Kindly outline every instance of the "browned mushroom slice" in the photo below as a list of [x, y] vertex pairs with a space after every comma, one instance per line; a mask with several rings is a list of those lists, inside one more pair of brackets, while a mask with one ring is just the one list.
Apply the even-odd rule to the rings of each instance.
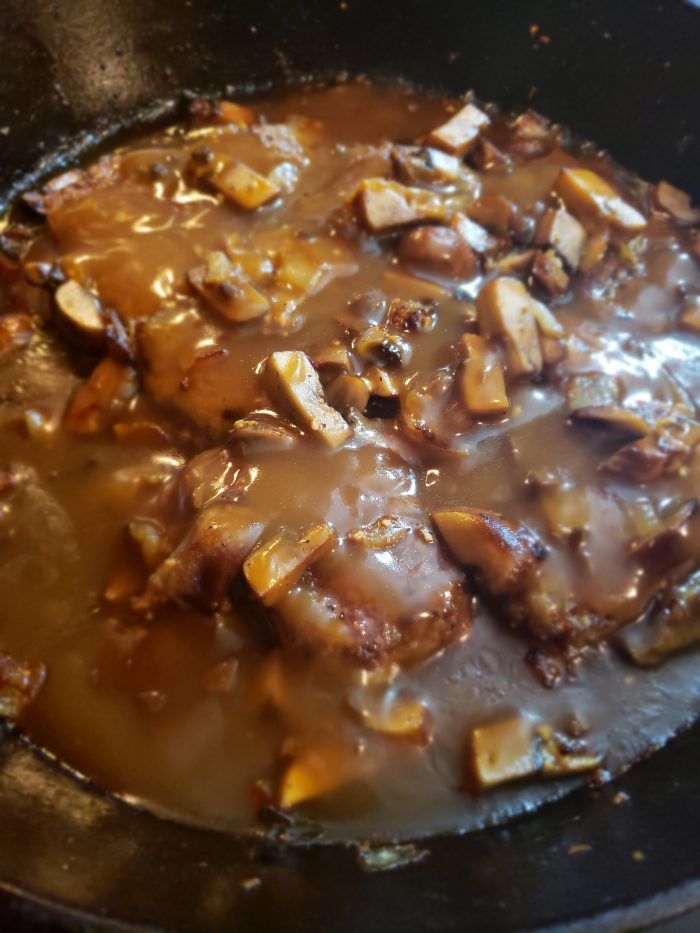
[[669, 588], [660, 603], [649, 617], [623, 630], [615, 640], [620, 647], [639, 667], [651, 667], [659, 665], [669, 656], [700, 643], [700, 571], [695, 571], [684, 581]]
[[74, 332], [94, 341], [103, 338], [105, 326], [102, 316], [99, 302], [96, 296], [74, 280], [68, 280], [57, 288], [54, 296], [57, 309], [62, 319], [70, 325]]
[[157, 605], [170, 602], [190, 604], [205, 611], [212, 611], [218, 607], [228, 591], [244, 560], [259, 538], [264, 526], [250, 509], [237, 504], [227, 503], [216, 503], [208, 506], [197, 515], [188, 533], [172, 554], [162, 562], [149, 579], [146, 591], [134, 604], [137, 610], [149, 610]]
[[215, 501], [225, 499], [232, 500], [241, 495], [250, 479], [248, 469], [237, 465], [227, 450], [223, 446], [203, 451], [197, 454], [185, 464], [180, 474], [179, 489], [185, 504], [197, 510], [201, 510]]
[[205, 299], [213, 307], [228, 320], [239, 324], [259, 317], [269, 310], [270, 304], [267, 298], [251, 285], [241, 270], [232, 264], [223, 252], [215, 251], [208, 254], [204, 265], [191, 269], [188, 275], [190, 283]]
[[445, 544], [459, 563], [476, 569], [480, 577], [489, 591], [496, 595], [515, 592], [525, 585], [531, 574], [544, 555], [544, 547], [526, 526], [492, 512], [465, 507], [433, 511], [432, 518]]
[[363, 180], [357, 189], [356, 200], [362, 222], [373, 232], [380, 232], [398, 227], [421, 222], [441, 220], [445, 217], [446, 209], [442, 200], [437, 194], [424, 189], [409, 187], [393, 181], [381, 178]]
[[688, 537], [688, 524], [697, 512], [699, 502], [695, 499], [689, 499], [658, 523], [656, 527], [630, 543], [630, 553], [643, 564], [660, 573], [678, 563], [686, 556], [681, 547]]
[[462, 240], [475, 252], [480, 254], [488, 252], [496, 248], [497, 242], [484, 227], [462, 213], [455, 213], [450, 220], [450, 228], [459, 235]]
[[470, 413], [476, 416], [491, 416], [504, 414], [509, 409], [510, 405], [506, 392], [503, 370], [497, 357], [489, 347], [485, 339], [475, 334], [463, 334], [460, 340], [460, 348], [465, 358], [459, 376], [459, 385], [463, 401]]
[[329, 375], [351, 371], [351, 362], [348, 349], [339, 341], [334, 341], [320, 346], [310, 351], [310, 358], [315, 368]]
[[490, 124], [490, 119], [485, 113], [473, 104], [468, 103], [452, 116], [448, 121], [432, 131], [428, 137], [429, 143], [452, 154], [463, 155], [474, 143], [479, 137], [483, 129]]
[[138, 388], [136, 373], [132, 368], [116, 362], [108, 357], [101, 361], [93, 371], [88, 380], [78, 387], [70, 400], [65, 413], [63, 423], [67, 431], [78, 434], [92, 434], [103, 430], [115, 413], [123, 410], [136, 393]]
[[537, 250], [534, 254], [531, 270], [533, 278], [539, 287], [550, 296], [554, 297], [563, 295], [569, 289], [570, 279], [563, 266], [561, 259], [553, 250]]
[[226, 166], [214, 174], [211, 180], [215, 187], [231, 200], [241, 207], [249, 211], [253, 211], [273, 200], [281, 193], [281, 188], [268, 177], [262, 175], [243, 163], [239, 162]]
[[306, 570], [333, 547], [337, 537], [334, 530], [329, 524], [320, 524], [308, 529], [299, 537], [289, 535], [282, 532], [271, 539], [262, 543], [248, 556], [243, 565], [243, 572], [250, 587], [265, 606], [273, 606], [296, 585]]
[[13, 721], [18, 719], [27, 707], [35, 698], [42, 686], [46, 676], [46, 666], [41, 663], [20, 663], [4, 652], [0, 652], [0, 717]]
[[353, 409], [364, 412], [370, 399], [370, 389], [366, 380], [359, 376], [352, 374], [341, 374], [326, 385], [325, 392], [328, 402], [342, 413], [347, 414]]
[[605, 222], [626, 232], [637, 232], [646, 228], [646, 221], [643, 215], [624, 200], [613, 187], [597, 174], [587, 169], [578, 169], [562, 168], [556, 183], [556, 191], [562, 198], [568, 210], [582, 220]]
[[384, 399], [398, 399], [401, 390], [402, 382], [391, 373], [377, 366], [372, 366], [365, 370], [362, 378], [369, 391], [371, 397], [376, 397]]
[[434, 185], [440, 187], [445, 187], [453, 184], [468, 171], [464, 166], [459, 158], [437, 149], [419, 146], [403, 146], [399, 145], [393, 147], [391, 151], [391, 158], [397, 175], [401, 181], [409, 185]]
[[268, 357], [265, 373], [269, 391], [287, 407], [294, 418], [302, 427], [320, 438], [330, 447], [337, 447], [346, 441], [352, 433], [352, 429], [337, 411], [326, 402], [319, 378], [306, 354], [300, 351], [278, 351]]
[[572, 270], [577, 270], [580, 262], [586, 237], [586, 231], [576, 218], [564, 208], [546, 211], [538, 224], [535, 241], [537, 245], [549, 246], [556, 250]]
[[657, 423], [652, 433], [623, 447], [610, 457], [603, 465], [607, 470], [625, 475], [639, 483], [650, 482], [665, 474], [675, 473], [685, 464], [700, 441], [700, 424], [693, 420], [684, 416], [673, 416], [662, 420]]
[[691, 226], [700, 224], [700, 208], [693, 207], [690, 196], [667, 182], [663, 180], [657, 184], [654, 193], [655, 203], [663, 210], [670, 214], [679, 224]]
[[237, 420], [233, 425], [229, 435], [230, 441], [239, 441], [246, 445], [246, 449], [253, 448], [257, 451], [289, 449], [300, 437], [298, 429], [269, 411], [251, 412], [247, 417]]
[[34, 331], [33, 319], [28, 315], [21, 312], [11, 313], [0, 316], [0, 361], [8, 357], [13, 353], [28, 346], [31, 342]]
[[523, 716], [515, 716], [507, 719], [482, 725], [473, 730], [470, 738], [469, 759], [472, 776], [476, 781], [478, 787], [484, 790], [506, 783], [531, 777], [539, 773], [541, 766], [541, 758], [538, 751], [534, 722]]
[[646, 436], [651, 432], [652, 428], [642, 415], [636, 412], [617, 405], [594, 405], [578, 407], [572, 411], [572, 418], [578, 421], [596, 422], [617, 433], [639, 438]]
[[354, 349], [363, 359], [391, 367], [399, 367], [405, 365], [411, 357], [411, 346], [400, 335], [389, 331], [380, 324], [369, 328], [360, 334], [354, 344]]
[[474, 252], [459, 234], [449, 227], [435, 226], [425, 226], [410, 231], [404, 235], [399, 243], [397, 253], [402, 261], [432, 268], [446, 275], [463, 279], [472, 278], [478, 271], [478, 261]]
[[568, 411], [573, 414], [579, 409], [596, 408], [608, 408], [616, 406], [619, 398], [619, 386], [615, 377], [602, 373], [593, 373], [576, 374], [569, 378], [566, 389]]
[[536, 320], [533, 314], [533, 300], [526, 288], [519, 280], [507, 277], [492, 279], [481, 288], [476, 302], [479, 325], [483, 336], [498, 338], [503, 342], [508, 373], [513, 378], [538, 375], [541, 371], [543, 363]]

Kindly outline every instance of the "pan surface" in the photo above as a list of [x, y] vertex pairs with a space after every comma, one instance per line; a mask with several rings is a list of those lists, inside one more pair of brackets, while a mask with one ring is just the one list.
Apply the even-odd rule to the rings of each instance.
[[[58, 152], [68, 157], [139, 115], [165, 107], [184, 89], [218, 92], [348, 72], [404, 79], [457, 92], [473, 87], [481, 97], [515, 107], [529, 104], [608, 148], [618, 160], [650, 178], [664, 177], [699, 196], [700, 132], [700, 10], [679, 0], [598, 3], [589, 0], [530, 3], [446, 0], [395, 4], [366, 0], [273, 0], [264, 4], [143, 0], [6, 0], [0, 11], [0, 200], [8, 199], [31, 173], [50, 169]], [[431, 841], [425, 861], [393, 873], [362, 874], [350, 849], [283, 848], [176, 825], [132, 809], [79, 783], [16, 737], [7, 735], [0, 747], [0, 883], [78, 921], [86, 915], [167, 929], [396, 930], [523, 929], [580, 922], [598, 930], [640, 925], [700, 903], [700, 730], [695, 728], [612, 785], [597, 791], [582, 791], [503, 828]]]

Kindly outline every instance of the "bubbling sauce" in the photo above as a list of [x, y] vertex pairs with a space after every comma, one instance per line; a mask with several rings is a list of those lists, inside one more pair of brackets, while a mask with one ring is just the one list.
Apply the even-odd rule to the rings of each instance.
[[196, 101], [186, 121], [133, 142], [27, 195], [4, 222], [0, 299], [0, 699], [3, 713], [69, 767], [131, 801], [178, 819], [224, 829], [318, 824], [327, 838], [396, 837], [474, 828], [533, 807], [586, 779], [604, 780], [691, 720], [700, 704], [696, 640], [700, 640], [699, 422], [700, 372], [700, 213], [672, 185], [647, 185], [532, 112], [514, 116], [405, 88], [379, 88], [360, 82], [267, 95], [249, 104]]

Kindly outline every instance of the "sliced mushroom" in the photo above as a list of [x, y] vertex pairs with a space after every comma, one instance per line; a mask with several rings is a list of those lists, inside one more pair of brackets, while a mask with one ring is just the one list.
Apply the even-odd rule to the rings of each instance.
[[339, 341], [334, 341], [318, 347], [310, 352], [310, 358], [315, 368], [329, 374], [335, 374], [350, 371], [351, 367], [350, 355], [346, 347]]
[[626, 202], [609, 183], [595, 173], [587, 169], [578, 169], [562, 168], [556, 183], [556, 190], [563, 200], [568, 210], [582, 220], [591, 220], [609, 223], [613, 226], [627, 232], [637, 232], [646, 228], [646, 220], [642, 214]]
[[381, 178], [363, 180], [357, 190], [356, 201], [362, 222], [373, 232], [379, 232], [419, 222], [442, 220], [445, 216], [446, 208], [441, 198], [436, 194], [424, 189], [409, 187], [393, 181]]
[[282, 533], [261, 544], [248, 556], [243, 565], [243, 572], [248, 583], [255, 594], [265, 606], [272, 606], [291, 590], [310, 566], [332, 548], [336, 540], [335, 530], [329, 524], [321, 524], [307, 529], [299, 538]]
[[354, 344], [354, 349], [363, 359], [391, 367], [399, 367], [405, 365], [411, 358], [411, 347], [400, 335], [391, 332], [381, 325], [376, 325], [365, 330], [356, 340]]
[[268, 299], [251, 284], [240, 268], [233, 265], [226, 255], [219, 250], [207, 254], [205, 264], [191, 269], [188, 275], [191, 285], [203, 296], [206, 301], [228, 320], [237, 323], [241, 323], [255, 319], [266, 313], [270, 307]]
[[489, 233], [485, 228], [464, 214], [460, 213], [455, 213], [450, 220], [450, 228], [475, 252], [479, 254], [486, 253], [496, 248], [497, 242]]
[[476, 305], [480, 330], [485, 337], [501, 338], [505, 349], [508, 374], [513, 378], [538, 375], [541, 371], [543, 363], [539, 340], [537, 324], [533, 311], [533, 299], [523, 284], [517, 279], [506, 277], [492, 279], [482, 287], [477, 297]]
[[570, 269], [577, 270], [580, 263], [586, 238], [586, 232], [584, 228], [573, 215], [563, 208], [546, 211], [538, 224], [535, 241], [537, 245], [553, 247], [564, 260]]
[[135, 370], [107, 357], [98, 364], [86, 382], [78, 386], [69, 402], [64, 415], [63, 424], [67, 431], [78, 434], [94, 434], [104, 429], [114, 414], [123, 410], [139, 389]]
[[484, 128], [490, 124], [490, 119], [485, 113], [473, 104], [468, 103], [457, 112], [445, 123], [430, 132], [428, 142], [432, 145], [454, 155], [463, 155], [476, 141]]
[[570, 279], [557, 253], [552, 250], [535, 250], [531, 269], [534, 282], [551, 297], [556, 297], [565, 294], [570, 284]]
[[646, 436], [651, 432], [652, 428], [642, 415], [636, 412], [618, 405], [596, 405], [577, 407], [572, 413], [572, 418], [578, 421], [594, 422], [602, 425], [617, 433], [639, 438]]
[[342, 413], [346, 414], [354, 409], [363, 413], [370, 399], [370, 388], [366, 380], [359, 376], [352, 374], [341, 374], [334, 379], [326, 386], [325, 391], [328, 402]]
[[459, 179], [466, 171], [460, 159], [441, 150], [424, 146], [407, 146], [397, 145], [392, 148], [391, 153], [392, 162], [397, 175], [401, 181], [409, 185], [433, 185], [444, 187], [451, 185]]
[[241, 207], [249, 211], [253, 211], [278, 197], [281, 192], [281, 188], [269, 178], [260, 174], [240, 161], [226, 166], [212, 176], [211, 180], [215, 187], [228, 198]]
[[573, 414], [579, 409], [616, 407], [619, 397], [619, 386], [616, 378], [603, 373], [594, 372], [575, 375], [569, 378], [566, 388], [568, 411]]
[[460, 340], [460, 348], [464, 359], [459, 376], [459, 386], [463, 402], [471, 414], [477, 416], [490, 416], [501, 415], [508, 411], [510, 405], [506, 391], [503, 369], [497, 357], [489, 347], [488, 343], [484, 338], [474, 334], [463, 334]]
[[526, 526], [489, 511], [463, 507], [459, 508], [439, 510], [432, 513], [432, 518], [442, 538], [456, 560], [463, 565], [475, 568], [489, 591], [495, 595], [516, 592], [526, 583], [529, 576], [544, 555], [544, 547]]
[[617, 450], [603, 465], [604, 469], [623, 474], [640, 483], [650, 482], [666, 474], [675, 473], [685, 464], [700, 441], [700, 423], [683, 416], [677, 416], [659, 420], [652, 433]]
[[478, 273], [478, 262], [476, 254], [460, 235], [449, 227], [431, 225], [417, 228], [406, 233], [399, 242], [397, 253], [402, 261], [432, 268], [446, 275], [463, 279], [471, 278]]
[[352, 429], [337, 411], [326, 402], [319, 378], [307, 355], [300, 351], [280, 351], [269, 355], [265, 369], [265, 374], [269, 391], [287, 407], [300, 426], [318, 436], [330, 447], [337, 447], [346, 441], [352, 433]]
[[230, 440], [244, 443], [247, 449], [253, 448], [258, 451], [289, 449], [299, 438], [299, 431], [293, 426], [269, 411], [252, 412], [246, 417], [234, 422], [229, 435]]
[[349, 533], [347, 538], [352, 541], [372, 550], [388, 549], [406, 538], [410, 531], [410, 527], [397, 516], [384, 516], [372, 523]]
[[75, 332], [94, 341], [99, 340], [104, 336], [105, 325], [102, 317], [100, 305], [96, 296], [77, 282], [69, 279], [57, 288], [54, 296], [57, 309], [63, 320], [68, 323]]
[[630, 554], [657, 572], [661, 572], [664, 567], [670, 567], [679, 562], [685, 554], [679, 555], [680, 546], [687, 539], [689, 523], [698, 511], [698, 501], [690, 498], [676, 509], [649, 532], [633, 540], [630, 545]]
[[469, 752], [472, 775], [479, 787], [484, 790], [513, 781], [520, 780], [536, 775], [540, 771], [541, 761], [537, 748], [534, 722], [523, 716], [515, 716], [504, 720], [485, 724], [474, 729], [471, 734]]
[[656, 204], [663, 210], [670, 214], [679, 224], [691, 226], [700, 224], [700, 208], [694, 208], [689, 195], [665, 181], [661, 181], [657, 185], [654, 192]]

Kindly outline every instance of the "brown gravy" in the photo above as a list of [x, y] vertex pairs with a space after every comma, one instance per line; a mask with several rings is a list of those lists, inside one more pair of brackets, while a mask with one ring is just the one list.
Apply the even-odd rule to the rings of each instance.
[[[189, 122], [139, 140], [31, 200], [42, 218], [21, 231], [19, 210], [6, 221], [0, 337], [0, 648], [41, 678], [1, 672], [10, 714], [28, 735], [82, 775], [140, 805], [216, 828], [244, 828], [284, 811], [320, 822], [328, 838], [395, 837], [478, 827], [532, 807], [590, 776], [603, 778], [665, 740], [700, 707], [698, 655], [676, 650], [693, 644], [696, 594], [680, 592], [699, 564], [700, 528], [692, 503], [700, 491], [697, 412], [700, 384], [698, 217], [671, 192], [650, 187], [531, 115], [438, 131], [463, 104], [407, 89], [351, 84], [266, 95], [244, 110], [197, 105]], [[473, 730], [514, 719], [528, 724], [527, 749], [480, 769]], [[511, 282], [524, 343], [507, 324], [509, 295], [482, 291], [498, 279]], [[592, 171], [611, 188], [600, 191], [581, 170]], [[555, 754], [541, 727], [555, 730]]]

